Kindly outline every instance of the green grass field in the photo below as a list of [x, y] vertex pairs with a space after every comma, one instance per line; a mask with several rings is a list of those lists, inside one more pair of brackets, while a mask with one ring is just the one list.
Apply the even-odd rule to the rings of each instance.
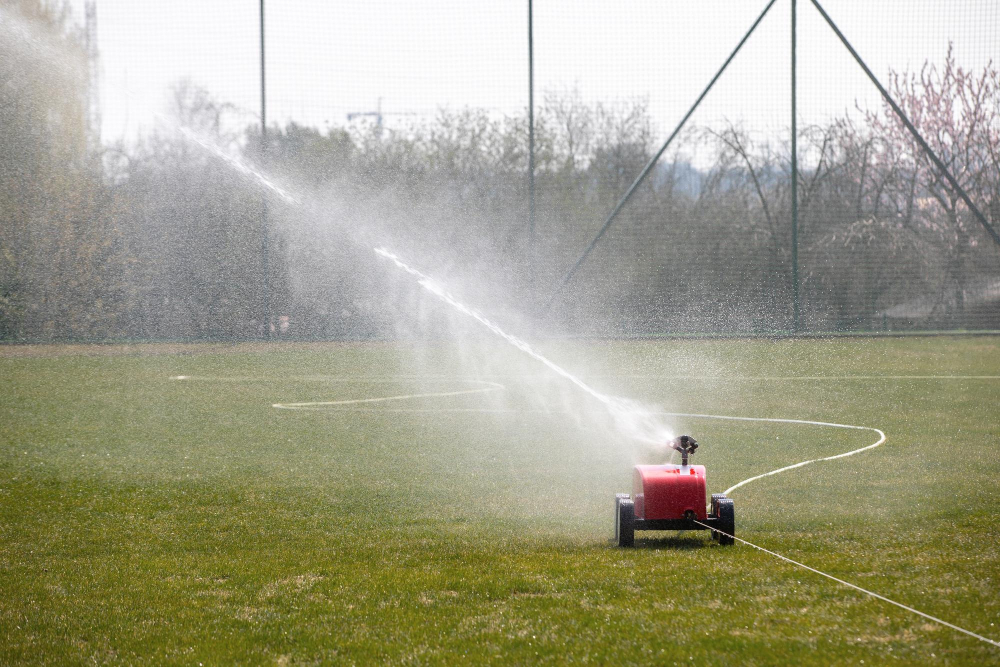
[[[362, 344], [108, 348], [0, 348], [0, 663], [449, 663], [453, 662], [669, 664], [1000, 663], [1000, 649], [853, 591], [745, 546], [719, 547], [703, 533], [650, 533], [632, 551], [611, 547], [613, 493], [629, 490], [632, 455], [601, 422], [598, 406], [498, 344], [481, 341], [465, 346]], [[880, 428], [889, 436], [885, 445], [850, 458], [815, 464], [754, 482], [734, 492], [739, 536], [994, 640], [1000, 638], [1000, 379], [1000, 351], [1000, 338], [970, 337], [755, 341], [569, 342], [545, 344], [542, 352], [606, 391], [678, 412], [827, 421]], [[708, 466], [710, 492], [783, 465], [862, 447], [878, 438], [869, 431], [689, 418], [669, 422], [703, 443], [694, 461]], [[446, 393], [485, 387], [472, 377], [504, 386], [487, 392], [285, 410], [271, 404]]]

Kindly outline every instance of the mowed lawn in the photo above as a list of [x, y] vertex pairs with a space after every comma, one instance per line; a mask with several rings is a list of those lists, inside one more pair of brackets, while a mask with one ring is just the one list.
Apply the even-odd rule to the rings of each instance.
[[[0, 664], [456, 663], [773, 664], [998, 664], [1000, 649], [744, 546], [720, 547], [702, 533], [649, 533], [630, 551], [610, 546], [614, 492], [629, 490], [636, 451], [607, 425], [598, 403], [517, 352], [485, 339], [470, 343], [95, 347], [0, 347]], [[599, 389], [672, 412], [810, 420], [879, 428], [889, 436], [884, 446], [847, 458], [813, 464], [751, 483], [735, 491], [738, 536], [997, 641], [1000, 631], [1000, 337], [938, 337], [767, 341], [558, 342], [540, 345], [543, 352]], [[691, 433], [702, 443], [694, 462], [706, 465], [711, 493], [785, 464], [860, 448], [878, 439], [872, 431], [794, 424], [664, 416], [677, 433]], [[322, 403], [406, 397], [281, 410], [274, 403]]]

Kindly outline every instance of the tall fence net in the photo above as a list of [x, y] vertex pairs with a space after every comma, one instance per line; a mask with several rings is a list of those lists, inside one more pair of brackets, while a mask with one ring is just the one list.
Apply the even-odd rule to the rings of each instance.
[[[600, 0], [481, 3], [459, 2], [228, 0], [222, 2], [124, 3], [78, 0], [65, 10], [39, 0], [15, 0], [0, 8], [1, 146], [0, 339], [110, 339], [367, 338], [431, 333], [420, 296], [391, 277], [370, 249], [387, 244], [481, 309], [538, 334], [628, 336], [1000, 329], [1000, 81], [995, 59], [1000, 38], [1000, 6], [990, 1], [856, 3], [848, 0], [672, 3]], [[293, 193], [294, 206], [259, 187], [260, 176]], [[894, 111], [849, 49], [848, 43], [906, 118]]]

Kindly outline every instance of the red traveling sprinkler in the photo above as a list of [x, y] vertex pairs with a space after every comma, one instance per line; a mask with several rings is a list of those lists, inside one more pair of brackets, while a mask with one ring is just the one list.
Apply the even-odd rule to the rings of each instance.
[[699, 445], [692, 437], [683, 435], [670, 442], [671, 448], [681, 452], [682, 464], [648, 465], [637, 465], [634, 470], [632, 495], [620, 493], [616, 494], [615, 521], [615, 541], [618, 546], [630, 547], [634, 545], [634, 532], [638, 530], [711, 530], [711, 537], [722, 545], [734, 544], [735, 521], [733, 500], [722, 494], [712, 494], [710, 510], [706, 510], [706, 478], [704, 466], [688, 464], [689, 458]]

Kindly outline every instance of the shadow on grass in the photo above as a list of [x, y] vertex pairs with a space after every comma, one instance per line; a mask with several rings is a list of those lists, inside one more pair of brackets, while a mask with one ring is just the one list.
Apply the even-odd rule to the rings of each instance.
[[699, 535], [690, 535], [686, 536], [674, 535], [660, 537], [638, 538], [635, 539], [635, 548], [661, 550], [690, 550], [706, 548], [710, 546], [713, 542], [708, 537], [707, 531], [703, 534]]

